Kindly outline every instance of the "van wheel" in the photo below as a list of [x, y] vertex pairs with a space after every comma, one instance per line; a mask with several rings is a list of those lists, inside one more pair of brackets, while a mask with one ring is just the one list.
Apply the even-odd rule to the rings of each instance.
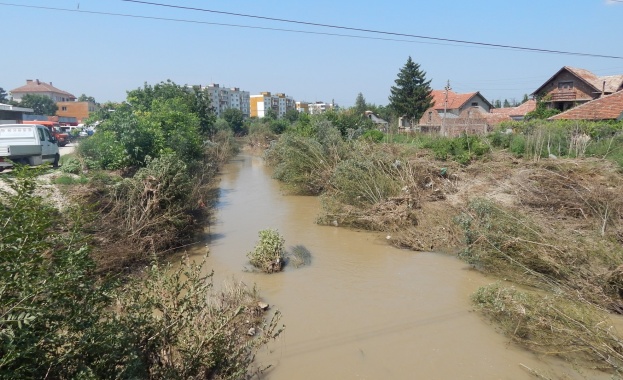
[[57, 153], [55, 156], [54, 161], [52, 166], [55, 168], [58, 168], [59, 166], [60, 155]]

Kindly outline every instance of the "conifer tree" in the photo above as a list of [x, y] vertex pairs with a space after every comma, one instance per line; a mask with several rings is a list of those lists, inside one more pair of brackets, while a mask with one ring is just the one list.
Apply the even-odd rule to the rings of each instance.
[[426, 81], [426, 73], [420, 69], [420, 65], [415, 63], [410, 56], [403, 68], [399, 71], [398, 76], [395, 82], [396, 85], [391, 87], [391, 95], [389, 96], [390, 106], [398, 116], [402, 116], [408, 118], [413, 122], [421, 118], [425, 111], [433, 105], [433, 101], [431, 93], [430, 80]]

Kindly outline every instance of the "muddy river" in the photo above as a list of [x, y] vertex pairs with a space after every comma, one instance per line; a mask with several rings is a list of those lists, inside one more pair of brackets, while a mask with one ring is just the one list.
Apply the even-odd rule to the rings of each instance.
[[[434, 253], [418, 253], [392, 248], [387, 244], [385, 235], [317, 225], [314, 221], [320, 206], [318, 198], [284, 195], [260, 157], [240, 155], [223, 169], [216, 221], [210, 226], [207, 241], [210, 251], [208, 266], [215, 271], [215, 285], [234, 278], [250, 285], [256, 283], [264, 300], [283, 313], [282, 323], [287, 328], [280, 338], [258, 356], [258, 361], [274, 367], [263, 375], [265, 379], [534, 379], [526, 367], [531, 368], [550, 378], [583, 378], [569, 364], [550, 358], [540, 358], [511, 344], [472, 309], [468, 296], [480, 286], [494, 281], [471, 269], [456, 257]], [[288, 267], [281, 273], [268, 275], [244, 271], [249, 265], [245, 254], [255, 246], [258, 230], [275, 227], [286, 238], [286, 246], [303, 245], [312, 253], [311, 265], [297, 269]], [[191, 253], [202, 255], [205, 251], [205, 242]], [[583, 375], [593, 379], [597, 376], [583, 371]]]

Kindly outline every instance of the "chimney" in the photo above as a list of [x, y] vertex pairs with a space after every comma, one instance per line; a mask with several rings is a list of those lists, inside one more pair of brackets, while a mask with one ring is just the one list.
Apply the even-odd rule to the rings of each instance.
[[36, 80], [37, 85], [41, 84], [40, 83], [39, 79]]
[[26, 82], [28, 84], [32, 83], [33, 81], [31, 79], [27, 79]]
[[603, 97], [605, 95], [605, 91], [606, 81], [603, 81], [602, 92], [601, 96]]
[[53, 86], [52, 82], [50, 82], [50, 86]]

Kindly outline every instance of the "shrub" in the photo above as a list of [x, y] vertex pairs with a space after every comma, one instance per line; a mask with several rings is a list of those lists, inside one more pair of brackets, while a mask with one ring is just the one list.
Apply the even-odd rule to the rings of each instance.
[[99, 131], [90, 138], [85, 140], [78, 146], [78, 153], [82, 156], [95, 162], [99, 168], [112, 170], [124, 168], [130, 165], [130, 158], [123, 144], [117, 139], [113, 133], [104, 131]]
[[315, 139], [303, 137], [292, 133], [285, 133], [273, 147], [266, 152], [266, 157], [269, 164], [275, 166], [274, 177], [287, 185], [293, 193], [316, 195], [328, 186], [328, 181], [334, 166], [336, 158], [326, 154], [326, 150], [324, 146]]
[[377, 143], [382, 142], [385, 136], [384, 133], [378, 130], [367, 130], [362, 136], [363, 139]]
[[[95, 266], [89, 255], [89, 248], [80, 232], [80, 219], [82, 212], [59, 214], [35, 195], [36, 183], [34, 176], [40, 168], [28, 169], [18, 166], [13, 170], [17, 177], [10, 184], [15, 193], [0, 190], [0, 220], [4, 221], [0, 243], [0, 379], [137, 379], [182, 379], [197, 378], [234, 379], [249, 378], [254, 369], [250, 367], [258, 349], [279, 335], [282, 329], [278, 328], [279, 311], [267, 320], [258, 305], [257, 291], [238, 284], [217, 292], [213, 291], [210, 275], [205, 276], [205, 263], [193, 264], [186, 260], [175, 271], [169, 266], [163, 267], [153, 264], [144, 275], [130, 280], [123, 288], [105, 279], [97, 279], [94, 275]], [[253, 338], [248, 335], [251, 328], [258, 332]]]
[[89, 182], [88, 178], [84, 176], [74, 176], [76, 177], [69, 175], [62, 175], [54, 179], [54, 183], [60, 185], [64, 185], [85, 184]]
[[345, 160], [339, 163], [336, 168], [331, 178], [331, 184], [335, 188], [337, 197], [342, 203], [353, 205], [370, 205], [384, 201], [389, 197], [397, 194], [400, 190], [400, 184], [398, 181], [398, 174], [394, 165], [394, 160], [388, 157], [380, 157], [360, 156], [362, 157]]
[[[0, 238], [0, 352], [0, 378], [66, 378], [93, 377], [100, 366], [112, 365], [118, 352], [106, 350], [106, 339], [95, 339], [109, 336], [101, 319], [109, 305], [106, 286], [95, 281], [91, 275], [94, 268], [93, 262], [89, 257], [89, 249], [79, 231], [78, 216], [73, 213], [66, 214], [72, 220], [62, 220], [62, 216], [35, 195], [37, 168], [29, 170], [19, 166], [14, 169], [16, 177], [11, 184], [14, 194], [1, 190], [0, 219], [4, 221]], [[68, 226], [64, 233], [59, 226]]]
[[273, 229], [260, 230], [258, 234], [260, 239], [254, 250], [248, 253], [247, 256], [253, 266], [267, 273], [273, 273], [281, 270], [282, 268], [284, 257], [284, 245], [285, 241], [278, 231]]
[[65, 173], [75, 174], [79, 174], [82, 170], [82, 165], [79, 159], [75, 158], [76, 157], [72, 157], [64, 161], [61, 167], [61, 171]]

